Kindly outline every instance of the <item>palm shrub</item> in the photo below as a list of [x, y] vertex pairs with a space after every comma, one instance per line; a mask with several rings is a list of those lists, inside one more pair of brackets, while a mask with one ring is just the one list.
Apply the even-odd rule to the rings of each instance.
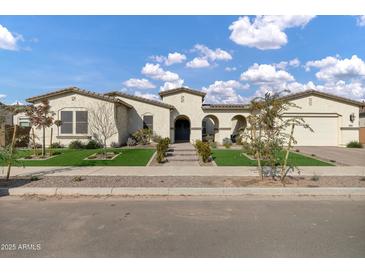
[[350, 142], [345, 146], [348, 148], [362, 148], [363, 146], [360, 142], [356, 141], [352, 141]]

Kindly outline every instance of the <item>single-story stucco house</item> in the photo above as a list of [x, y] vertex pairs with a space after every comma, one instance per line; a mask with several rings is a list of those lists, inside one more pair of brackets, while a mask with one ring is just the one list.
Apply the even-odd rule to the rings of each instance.
[[[74, 140], [86, 141], [93, 137], [89, 125], [92, 118], [91, 113], [97, 113], [102, 109], [108, 112], [117, 133], [109, 140], [109, 145], [113, 142], [125, 144], [129, 135], [141, 128], [147, 127], [152, 129], [154, 134], [164, 137], [169, 137], [173, 142], [194, 141], [203, 138], [207, 135], [213, 135], [216, 142], [221, 143], [224, 138], [230, 138], [237, 133], [238, 128], [247, 126], [247, 117], [250, 113], [247, 104], [205, 104], [204, 100], [206, 93], [184, 87], [160, 92], [161, 101], [153, 100], [121, 92], [110, 92], [103, 94], [91, 92], [74, 87], [70, 87], [34, 97], [28, 98], [27, 102], [38, 105], [42, 100], [47, 99], [55, 115], [55, 119], [61, 120], [62, 124], [59, 128], [53, 125], [53, 141], [67, 145]], [[286, 95], [286, 98], [301, 108], [292, 108], [285, 114], [289, 117], [298, 116], [303, 118], [313, 128], [314, 132], [300, 128], [296, 129], [295, 136], [298, 141], [298, 145], [313, 146], [343, 146], [352, 141], [359, 141], [359, 112], [365, 103], [313, 90]], [[14, 123], [24, 122], [26, 118], [23, 112], [14, 116]], [[46, 129], [46, 143], [49, 145], [50, 129]], [[36, 134], [41, 137], [41, 130], [36, 130]]]

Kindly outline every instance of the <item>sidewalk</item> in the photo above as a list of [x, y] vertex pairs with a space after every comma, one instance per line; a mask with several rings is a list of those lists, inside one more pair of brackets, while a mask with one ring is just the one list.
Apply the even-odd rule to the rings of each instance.
[[[11, 171], [11, 176], [29, 176], [33, 175], [56, 176], [256, 176], [258, 175], [256, 167], [218, 167], [186, 166], [178, 167], [166, 166], [128, 167], [124, 166], [116, 167], [102, 167], [24, 167], [13, 167]], [[300, 167], [301, 174], [292, 173], [293, 176], [311, 176], [315, 175], [322, 176], [365, 176], [365, 166], [332, 166], [330, 167]], [[0, 177], [4, 177], [6, 174], [6, 168], [3, 168], [0, 172]]]

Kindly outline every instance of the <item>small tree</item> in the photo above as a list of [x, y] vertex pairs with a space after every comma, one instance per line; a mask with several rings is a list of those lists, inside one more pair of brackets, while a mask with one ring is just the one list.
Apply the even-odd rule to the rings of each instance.
[[103, 145], [104, 150], [104, 154], [106, 154], [107, 142], [111, 137], [118, 133], [115, 123], [114, 116], [114, 109], [110, 107], [110, 104], [98, 103], [97, 106], [90, 111], [90, 118], [89, 125], [92, 132], [93, 136], [97, 141]]
[[50, 110], [49, 100], [43, 100], [38, 106], [33, 105], [26, 108], [26, 113], [29, 118], [30, 118], [31, 124], [37, 128], [38, 129], [42, 129], [43, 138], [42, 139], [42, 157], [44, 157], [46, 153], [45, 134], [46, 128], [47, 128], [53, 125], [54, 118], [52, 117], [56, 114]]
[[[296, 141], [294, 138], [294, 130], [295, 126], [300, 126], [312, 130], [304, 121], [302, 118], [292, 117], [288, 117], [284, 114], [291, 108], [300, 108], [293, 103], [287, 100], [281, 94], [291, 92], [289, 91], [281, 91], [283, 92], [273, 93], [268, 92], [262, 97], [256, 97], [251, 101], [250, 106], [251, 114], [248, 119], [251, 131], [250, 134], [246, 134], [251, 141], [254, 153], [258, 163], [259, 172], [262, 180], [264, 175], [262, 161], [266, 165], [270, 167], [269, 174], [275, 179], [278, 175], [278, 171], [277, 167], [280, 166], [281, 170], [280, 178], [282, 183], [289, 170], [293, 169], [295, 165], [290, 165], [288, 170], [288, 160], [289, 152], [292, 146]], [[283, 156], [283, 152], [286, 151], [284, 158]], [[284, 148], [287, 143], [287, 149]], [[290, 134], [288, 132], [290, 128]]]

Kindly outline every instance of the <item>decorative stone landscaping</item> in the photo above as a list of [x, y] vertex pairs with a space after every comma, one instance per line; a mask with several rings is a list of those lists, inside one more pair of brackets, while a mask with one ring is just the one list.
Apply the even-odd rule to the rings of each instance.
[[85, 158], [84, 160], [113, 160], [121, 154], [119, 151], [119, 153], [113, 152], [105, 152], [107, 153], [101, 152], [97, 152]]

